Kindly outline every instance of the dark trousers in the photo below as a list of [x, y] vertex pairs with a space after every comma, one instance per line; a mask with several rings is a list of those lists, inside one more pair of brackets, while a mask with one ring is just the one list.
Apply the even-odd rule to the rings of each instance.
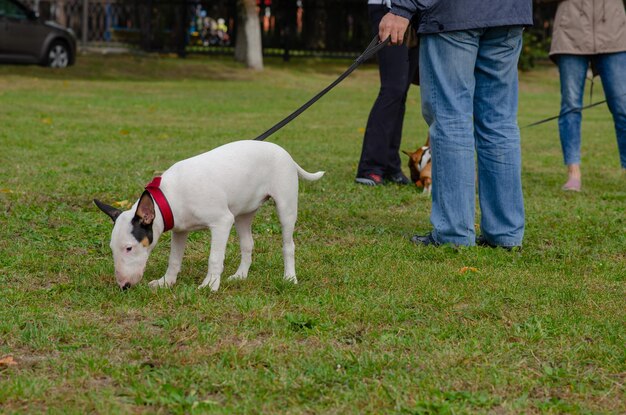
[[[401, 172], [401, 162], [399, 154], [408, 88], [418, 66], [418, 48], [408, 48], [404, 45], [398, 46], [388, 46], [379, 51], [377, 55], [380, 75], [380, 90], [369, 116], [363, 142], [362, 151], [357, 173], [357, 177], [372, 173], [383, 176], [392, 175]], [[388, 10], [384, 5], [370, 5], [368, 8], [373, 35], [377, 34], [379, 23]]]

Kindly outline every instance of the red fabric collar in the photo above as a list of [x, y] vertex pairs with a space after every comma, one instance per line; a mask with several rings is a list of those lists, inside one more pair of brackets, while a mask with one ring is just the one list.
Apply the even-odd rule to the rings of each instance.
[[160, 188], [161, 178], [160, 176], [156, 176], [145, 188], [145, 189], [151, 196], [157, 205], [162, 215], [165, 227], [164, 232], [168, 231], [174, 227], [174, 219], [172, 211], [170, 206], [165, 196]]

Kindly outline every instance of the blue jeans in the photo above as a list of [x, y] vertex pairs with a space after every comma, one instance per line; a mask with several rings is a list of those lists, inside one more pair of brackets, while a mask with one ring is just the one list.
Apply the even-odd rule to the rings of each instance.
[[592, 59], [595, 61], [602, 83], [609, 108], [613, 116], [621, 164], [622, 168], [626, 168], [626, 52], [592, 55], [559, 55], [557, 60], [559, 69], [561, 84], [561, 116], [559, 120], [559, 133], [565, 165], [580, 164], [581, 158], [581, 126], [582, 114], [579, 109], [583, 106], [583, 97], [587, 70]]
[[502, 246], [521, 246], [524, 232], [524, 211], [521, 181], [521, 160], [520, 135], [517, 120], [518, 98], [518, 80], [517, 65], [522, 43], [522, 28], [516, 26], [421, 35], [420, 56], [422, 111], [429, 128], [433, 162], [432, 209], [431, 213], [432, 235], [436, 242], [460, 245], [475, 245], [475, 237], [476, 153], [478, 169], [478, 193], [481, 212], [480, 226], [483, 237], [491, 244]]

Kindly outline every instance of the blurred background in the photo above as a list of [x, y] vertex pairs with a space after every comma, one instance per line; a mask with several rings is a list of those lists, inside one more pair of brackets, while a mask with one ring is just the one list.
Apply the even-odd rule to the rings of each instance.
[[[188, 54], [234, 54], [238, 36], [243, 35], [246, 8], [253, 8], [259, 22], [259, 30], [264, 56], [282, 56], [286, 61], [295, 56], [350, 57], [358, 55], [371, 39], [365, 0], [207, 0], [203, 1], [185, 0], [23, 0], [24, 4], [39, 14], [40, 19], [54, 21], [73, 30], [82, 50], [99, 49], [103, 51], [141, 50], [151, 52], [176, 53], [181, 56]], [[535, 25], [525, 33], [525, 49], [520, 64], [522, 68], [531, 67], [537, 59], [547, 56], [551, 24], [557, 2], [548, 0], [535, 0]]]

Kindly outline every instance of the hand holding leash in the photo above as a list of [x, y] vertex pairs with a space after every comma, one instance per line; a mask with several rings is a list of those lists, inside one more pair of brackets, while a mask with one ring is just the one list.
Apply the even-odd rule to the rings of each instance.
[[403, 43], [405, 34], [409, 24], [409, 20], [403, 17], [391, 13], [387, 13], [380, 22], [379, 27], [379, 39], [389, 39], [392, 46], [393, 45], [400, 45]]

